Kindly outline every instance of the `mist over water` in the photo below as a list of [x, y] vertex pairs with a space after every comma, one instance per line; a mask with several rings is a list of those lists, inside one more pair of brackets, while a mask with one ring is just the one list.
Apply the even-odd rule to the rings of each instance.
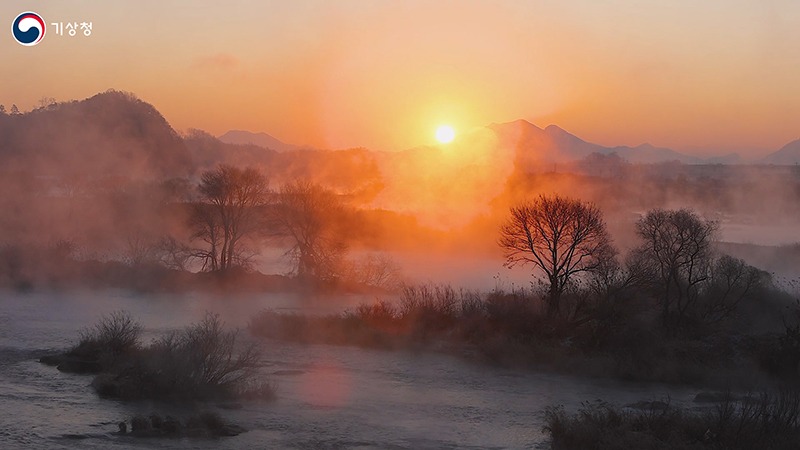
[[[15, 211], [0, 218], [0, 242], [23, 249], [47, 247], [62, 241], [73, 243], [73, 255], [81, 259], [133, 261], [168, 236], [179, 244], [197, 247], [189, 222], [192, 203], [201, 201], [196, 188], [202, 173], [223, 164], [260, 170], [274, 192], [290, 181], [304, 180], [329, 189], [360, 215], [348, 225], [348, 238], [354, 249], [424, 253], [422, 259], [451, 255], [478, 254], [499, 257], [496, 234], [510, 207], [540, 195], [565, 195], [599, 205], [617, 246], [623, 251], [636, 245], [632, 230], [635, 219], [652, 208], [690, 208], [721, 223], [719, 240], [775, 246], [800, 241], [794, 231], [800, 223], [798, 172], [794, 166], [748, 165], [692, 165], [666, 161], [636, 165], [613, 153], [586, 153], [592, 150], [612, 151], [591, 145], [553, 126], [543, 130], [523, 120], [467, 130], [450, 144], [387, 152], [372, 149], [320, 150], [310, 149], [277, 151], [252, 145], [228, 145], [197, 129], [179, 136], [157, 109], [128, 93], [109, 91], [81, 101], [54, 103], [22, 115], [0, 115], [0, 133], [7, 143], [0, 151], [3, 193], [0, 204], [4, 211]], [[268, 273], [286, 273], [281, 267], [284, 242], [258, 237], [247, 243]]]
[[0, 417], [0, 445], [4, 448], [317, 448], [321, 447], [374, 448], [546, 448], [542, 412], [546, 406], [562, 404], [572, 411], [587, 399], [602, 398], [623, 404], [669, 396], [674, 405], [690, 404], [696, 390], [652, 384], [635, 384], [489, 367], [468, 363], [455, 357], [434, 353], [390, 352], [349, 347], [292, 344], [275, 341], [258, 341], [264, 352], [259, 376], [274, 382], [280, 390], [276, 402], [264, 404], [244, 402], [242, 409], [220, 410], [224, 417], [250, 430], [238, 436], [217, 440], [187, 439], [143, 439], [115, 436], [116, 423], [138, 413], [191, 414], [191, 409], [146, 401], [126, 403], [98, 398], [88, 385], [92, 376], [65, 374], [34, 360], [43, 351], [58, 350], [73, 343], [78, 328], [92, 324], [103, 313], [124, 308], [143, 321], [146, 339], [197, 320], [208, 310], [220, 313], [229, 326], [244, 326], [251, 315], [265, 307], [322, 313], [332, 304], [344, 309], [353, 299], [327, 298], [309, 302], [290, 296], [265, 296], [221, 299], [198, 295], [162, 296], [132, 294], [118, 291], [92, 292], [15, 294], [5, 292], [0, 303], [1, 344], [0, 349], [0, 401], [9, 413]]
[[[178, 135], [155, 108], [128, 94], [110, 92], [79, 102], [52, 105], [26, 114], [0, 117], [0, 132], [9, 144], [0, 151], [2, 178], [0, 243], [0, 402], [8, 413], [0, 418], [0, 448], [169, 448], [548, 448], [543, 430], [545, 408], [560, 404], [573, 413], [582, 402], [600, 398], [622, 405], [669, 396], [673, 406], [690, 406], [697, 389], [584, 377], [580, 369], [568, 376], [481, 364], [464, 348], [454, 351], [440, 334], [422, 349], [390, 351], [255, 338], [245, 328], [264, 309], [293, 316], [338, 317], [380, 300], [402, 307], [398, 285], [449, 285], [457, 292], [497, 293], [496, 304], [481, 303], [484, 323], [472, 324], [480, 342], [467, 342], [477, 347], [496, 339], [524, 357], [537, 351], [500, 335], [528, 318], [546, 321], [521, 324], [533, 335], [559, 325], [529, 304], [520, 310], [531, 315], [490, 316], [489, 306], [503, 306], [504, 292], [538, 292], [525, 301], [541, 300], [543, 273], [529, 265], [506, 268], [497, 237], [512, 208], [543, 196], [560, 196], [596, 205], [621, 260], [642, 244], [635, 223], [654, 209], [689, 209], [720, 226], [712, 241], [714, 252], [730, 254], [764, 270], [786, 292], [764, 316], [776, 324], [794, 295], [800, 295], [800, 235], [800, 173], [792, 166], [744, 166], [694, 165], [669, 162], [633, 164], [613, 153], [580, 153], [590, 145], [554, 126], [543, 130], [523, 121], [478, 128], [460, 136], [450, 144], [388, 153], [368, 149], [322, 150], [227, 144], [199, 130]], [[201, 320], [209, 311], [263, 350], [257, 377], [276, 384], [277, 400], [272, 403], [243, 402], [240, 409], [222, 409], [216, 404], [204, 405], [249, 431], [240, 435], [215, 441], [140, 439], [112, 434], [118, 422], [140, 413], [189, 415], [194, 408], [143, 401], [101, 400], [89, 385], [92, 377], [64, 373], [36, 362], [41, 355], [75, 346], [81, 329], [122, 308], [144, 324], [144, 343]], [[213, 182], [225, 178], [252, 181], [262, 195], [242, 210], [254, 217], [235, 252], [221, 253], [223, 228]], [[609, 331], [624, 331], [610, 349], [658, 336], [647, 326], [624, 335], [642, 319], [622, 310], [583, 323], [597, 324], [611, 317]], [[568, 354], [580, 335], [542, 339], [554, 355]], [[644, 289], [619, 303], [632, 312], [647, 307]], [[316, 254], [303, 247], [308, 237], [324, 244]], [[368, 273], [393, 282], [371, 284], [358, 276]], [[593, 343], [604, 338], [600, 332], [587, 340]], [[216, 265], [224, 254], [230, 267]], [[303, 226], [314, 232], [297, 238]], [[82, 166], [74, 154], [92, 162]]]

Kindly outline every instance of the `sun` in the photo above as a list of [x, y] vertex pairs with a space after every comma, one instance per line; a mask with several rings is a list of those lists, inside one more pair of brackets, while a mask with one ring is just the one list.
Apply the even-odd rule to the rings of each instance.
[[456, 135], [455, 130], [451, 126], [447, 125], [442, 125], [437, 128], [435, 133], [436, 139], [439, 143], [445, 144], [449, 143], [453, 141]]

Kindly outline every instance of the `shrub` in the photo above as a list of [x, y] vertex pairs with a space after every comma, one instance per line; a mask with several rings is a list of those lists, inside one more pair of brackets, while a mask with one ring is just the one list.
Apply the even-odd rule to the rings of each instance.
[[402, 288], [399, 307], [399, 316], [403, 319], [418, 324], [420, 328], [424, 330], [430, 327], [436, 327], [443, 326], [452, 321], [457, 312], [457, 293], [452, 287], [448, 286], [413, 285]]
[[367, 304], [365, 303], [358, 305], [352, 315], [372, 325], [380, 327], [389, 324], [398, 318], [398, 313], [394, 305], [386, 301], [381, 300], [371, 304]]
[[230, 398], [245, 394], [248, 398], [269, 399], [274, 398], [274, 389], [269, 383], [256, 383], [255, 378], [260, 356], [253, 343], [245, 345], [237, 340], [238, 330], [225, 330], [219, 315], [207, 313], [201, 321], [182, 330], [170, 333], [155, 341], [148, 347], [139, 347], [139, 341], [142, 327], [125, 312], [116, 312], [102, 318], [98, 324], [82, 333], [80, 343], [63, 356], [41, 359], [44, 363], [53, 362], [63, 371], [99, 373], [91, 384], [100, 396], [128, 399], [159, 399], [200, 400], [212, 398]]
[[644, 408], [637, 410], [615, 408], [603, 402], [584, 403], [575, 415], [566, 414], [562, 407], [546, 409], [544, 431], [550, 434], [552, 441], [552, 448], [558, 450], [583, 449], [623, 449], [627, 448], [648, 449], [726, 449], [733, 450], [759, 448], [782, 449], [796, 449], [800, 433], [800, 392], [785, 390], [774, 394], [764, 393], [757, 398], [747, 397], [736, 400], [729, 392], [716, 407], [710, 410], [689, 412], [672, 407], [669, 403], [649, 402]]
[[145, 432], [150, 430], [150, 423], [145, 416], [141, 415], [135, 415], [131, 420], [131, 430], [134, 432]]
[[400, 267], [392, 258], [385, 254], [380, 254], [371, 253], [358, 260], [350, 261], [344, 261], [341, 265], [341, 276], [343, 280], [365, 286], [369, 286], [392, 291], [397, 290], [401, 285]]
[[116, 311], [102, 317], [94, 326], [81, 331], [79, 344], [69, 351], [69, 355], [95, 360], [99, 360], [108, 355], [114, 361], [118, 356], [129, 354], [139, 349], [141, 335], [143, 328], [141, 324], [130, 316], [127, 311]]
[[485, 300], [488, 319], [493, 328], [512, 338], [522, 341], [529, 341], [538, 337], [545, 337], [549, 334], [547, 328], [551, 331], [562, 319], [555, 317], [548, 318], [542, 300], [523, 290], [516, 290], [510, 292], [494, 291], [487, 296]]
[[204, 397], [235, 393], [240, 387], [250, 381], [258, 365], [259, 354], [253, 344], [246, 345], [237, 350], [237, 340], [238, 330], [226, 331], [218, 315], [207, 313], [203, 320], [180, 331], [171, 333], [155, 342], [149, 350], [151, 354], [149, 360], [152, 370], [157, 372], [160, 384], [171, 387], [177, 393], [190, 393], [194, 396]]
[[[239, 426], [227, 423], [215, 412], [204, 411], [189, 417], [185, 421], [185, 425], [179, 420], [171, 416], [162, 417], [156, 413], [152, 413], [148, 418], [143, 415], [136, 415], [131, 418], [131, 431], [130, 436], [147, 438], [160, 437], [180, 438], [186, 436], [194, 438], [216, 438], [237, 435], [247, 430]], [[124, 421], [119, 424], [121, 434], [126, 434], [126, 427]]]
[[[593, 285], [590, 289], [576, 285], [561, 296], [560, 314], [548, 314], [544, 300], [534, 289], [495, 290], [488, 293], [459, 290], [449, 286], [425, 285], [405, 286], [396, 301], [380, 301], [364, 304], [338, 315], [318, 316], [266, 311], [251, 319], [249, 329], [258, 336], [294, 341], [387, 348], [434, 348], [503, 364], [544, 366], [558, 370], [589, 372], [595, 375], [616, 376], [628, 379], [691, 383], [730, 377], [746, 383], [753, 380], [751, 363], [761, 362], [769, 367], [782, 367], [796, 376], [800, 352], [800, 327], [788, 328], [781, 339], [764, 340], [762, 348], [754, 348], [762, 341], [737, 334], [742, 330], [720, 328], [718, 333], [697, 334], [703, 339], [665, 335], [659, 321], [658, 303], [652, 297], [636, 295], [644, 291], [636, 274], [618, 271]], [[734, 269], [745, 267], [734, 261]], [[687, 325], [692, 318], [687, 316], [683, 323]]]
[[761, 355], [762, 363], [768, 371], [776, 375], [792, 380], [797, 381], [800, 376], [800, 307], [796, 304], [790, 312], [790, 317], [788, 320], [784, 318], [783, 329], [783, 333], [773, 337], [767, 341]]

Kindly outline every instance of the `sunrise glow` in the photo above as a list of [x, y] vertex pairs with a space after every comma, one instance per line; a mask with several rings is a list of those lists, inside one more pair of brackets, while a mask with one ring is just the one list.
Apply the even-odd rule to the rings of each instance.
[[185, 443], [237, 448], [344, 446], [439, 448], [574, 448], [601, 441], [605, 447], [800, 448], [800, 345], [800, 88], [800, 1], [389, 0], [35, 2], [3, 0], [0, 8], [0, 193], [0, 405], [0, 448], [46, 448], [78, 440], [87, 447], [161, 448]]
[[455, 130], [451, 126], [447, 125], [442, 125], [437, 128], [435, 133], [436, 139], [439, 143], [445, 144], [449, 143], [453, 141], [456, 135]]

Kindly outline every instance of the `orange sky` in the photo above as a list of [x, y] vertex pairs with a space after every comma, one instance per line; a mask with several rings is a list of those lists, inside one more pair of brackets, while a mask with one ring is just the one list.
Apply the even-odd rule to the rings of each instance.
[[360, 0], [268, 2], [157, 1], [113, 2], [90, 1], [42, 2], [11, 0], [0, 3], [0, 20], [9, 26], [18, 13], [34, 9], [47, 21], [93, 21], [93, 36], [55, 36], [52, 28], [37, 47], [20, 47], [7, 32], [0, 40], [0, 103], [30, 109], [43, 96], [64, 100], [87, 97], [111, 87], [132, 92], [156, 106], [176, 129], [200, 128], [218, 135], [232, 128], [267, 132], [287, 142], [334, 148], [357, 146], [391, 150], [432, 143], [435, 126], [446, 122], [461, 130], [523, 118], [542, 126], [553, 122], [587, 140], [606, 145], [635, 145], [645, 142], [703, 154], [737, 151], [763, 155], [800, 136], [800, 1], [683, 0], [645, 2], [640, 0], [486, 1], [376, 1]]

